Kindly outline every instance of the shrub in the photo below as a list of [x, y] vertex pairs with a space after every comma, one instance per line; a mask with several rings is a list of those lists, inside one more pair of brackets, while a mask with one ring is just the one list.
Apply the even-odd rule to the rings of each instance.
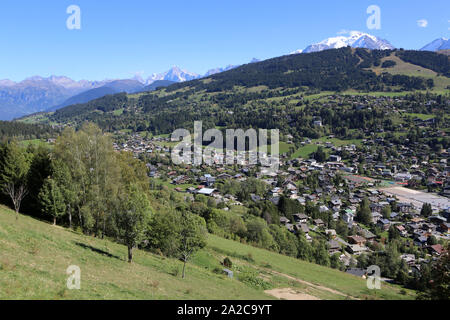
[[259, 289], [267, 290], [272, 288], [272, 285], [268, 282], [259, 277], [258, 276], [255, 272], [248, 271], [244, 271], [239, 274], [238, 280], [250, 286], [251, 287]]
[[391, 60], [387, 60], [382, 63], [382, 68], [388, 68], [392, 67], [396, 65], [396, 62]]
[[174, 266], [176, 267], [173, 267], [170, 273], [172, 275], [175, 277], [177, 277], [179, 275], [179, 271], [180, 271], [178, 266]]
[[227, 257], [226, 257], [223, 262], [223, 265], [228, 268], [232, 268], [232, 261]]

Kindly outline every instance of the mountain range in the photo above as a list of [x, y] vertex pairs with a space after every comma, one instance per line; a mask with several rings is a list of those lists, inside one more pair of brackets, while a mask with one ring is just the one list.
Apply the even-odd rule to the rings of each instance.
[[348, 46], [355, 48], [364, 48], [373, 50], [377, 49], [379, 50], [394, 49], [395, 47], [386, 40], [377, 37], [369, 34], [357, 31], [350, 31], [348, 36], [343, 35], [335, 37], [328, 38], [318, 43], [313, 44], [308, 46], [303, 50], [300, 49], [292, 52], [292, 54], [316, 52], [331, 49], [336, 49]]
[[[237, 68], [240, 65], [227, 65], [229, 66], [209, 70], [203, 75], [187, 71], [176, 66], [165, 72], [151, 75], [146, 80], [139, 76], [126, 80], [115, 79], [96, 81], [82, 80], [76, 81], [64, 76], [51, 76], [46, 78], [38, 76], [28, 78], [20, 82], [16, 82], [6, 79], [0, 81], [0, 120], [9, 120], [29, 114], [44, 111], [53, 111], [72, 104], [83, 103], [106, 95], [122, 92], [133, 93], [143, 91], [149, 91], [178, 82], [194, 80]], [[340, 48], [348, 46], [355, 48], [364, 48], [374, 50], [394, 49], [394, 46], [385, 40], [369, 34], [357, 31], [350, 31], [347, 36], [343, 35], [332, 37], [308, 46], [302, 50], [295, 50], [292, 54], [308, 53]], [[449, 39], [439, 38], [425, 46], [420, 50], [431, 51], [450, 49]], [[260, 62], [255, 57], [250, 63]]]
[[440, 38], [433, 41], [422, 48], [419, 50], [426, 51], [435, 51], [446, 50], [450, 49], [450, 40], [445, 38]]

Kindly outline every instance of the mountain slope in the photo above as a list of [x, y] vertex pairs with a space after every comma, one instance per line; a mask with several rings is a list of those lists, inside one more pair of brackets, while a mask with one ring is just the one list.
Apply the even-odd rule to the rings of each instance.
[[318, 43], [310, 45], [303, 50], [297, 50], [292, 53], [305, 53], [316, 52], [324, 50], [332, 49], [336, 49], [348, 46], [355, 48], [364, 48], [374, 50], [380, 50], [395, 49], [387, 40], [381, 39], [375, 36], [357, 31], [351, 31], [348, 36], [344, 36], [332, 37], [324, 40]]
[[191, 80], [199, 78], [201, 76], [198, 74], [194, 73], [178, 68], [180, 67], [174, 66], [169, 70], [163, 73], [158, 74], [154, 74], [146, 80], [146, 85], [149, 85], [158, 80], [166, 80], [176, 82], [182, 82]]
[[140, 82], [136, 80], [117, 80], [110, 82], [101, 87], [93, 89], [83, 92], [68, 99], [61, 104], [52, 107], [45, 111], [54, 111], [69, 105], [79, 104], [88, 102], [92, 100], [97, 99], [106, 95], [120, 93], [120, 92], [133, 93], [140, 91], [144, 89], [144, 85]]
[[[136, 123], [133, 127], [151, 131], [155, 133], [179, 128], [211, 113], [210, 121], [214, 121], [211, 114], [222, 113], [217, 123], [223, 123], [233, 117], [245, 117], [246, 103], [253, 100], [262, 100], [291, 94], [324, 91], [339, 92], [349, 90], [356, 90], [365, 92], [378, 91], [406, 91], [425, 90], [436, 87], [434, 80], [440, 80], [439, 88], [445, 88], [450, 68], [450, 61], [448, 56], [431, 52], [417, 51], [353, 49], [347, 47], [308, 54], [289, 55], [249, 64], [205, 78], [174, 84], [166, 88], [145, 94], [128, 96], [124, 94], [103, 97], [85, 104], [73, 105], [58, 110], [39, 119], [43, 123], [53, 122], [60, 123], [91, 121], [98, 123], [104, 128], [123, 128], [131, 123]], [[257, 127], [275, 126], [276, 119], [267, 114], [267, 118], [261, 116], [247, 121]], [[393, 54], [398, 62], [404, 62], [401, 68], [393, 68], [396, 72], [378, 67]], [[414, 66], [422, 66], [423, 73], [414, 72]], [[227, 108], [234, 110], [234, 116], [226, 115]], [[128, 111], [115, 115], [115, 110], [124, 110]]]
[[[139, 250], [135, 251], [134, 262], [130, 264], [126, 262], [126, 248], [116, 243], [80, 234], [21, 215], [17, 221], [13, 211], [0, 206], [0, 289], [0, 299], [218, 299], [222, 300], [245, 299], [273, 299], [262, 288], [239, 280], [239, 270], [247, 270], [262, 276], [267, 286], [271, 288], [293, 288], [297, 291], [321, 299], [345, 299], [348, 295], [355, 298], [384, 299], [410, 299], [414, 297], [409, 290], [407, 295], [401, 295], [399, 287], [383, 284], [382, 289], [372, 293], [367, 289], [365, 280], [342, 272], [214, 236], [210, 235], [207, 247], [195, 255], [187, 267], [187, 277], [183, 280], [180, 273], [182, 262]], [[66, 269], [72, 265], [80, 266], [81, 272], [81, 290], [66, 289], [67, 278]], [[225, 276], [214, 272], [214, 268], [221, 268], [220, 262], [226, 255], [232, 259], [236, 278], [230, 279]], [[251, 252], [254, 262], [243, 259]], [[293, 276], [307, 283], [291, 281]], [[310, 284], [312, 282], [323, 287]]]
[[439, 38], [426, 45], [419, 50], [426, 51], [433, 51], [435, 52], [441, 50], [445, 50], [450, 49], [450, 40], [445, 38]]
[[142, 90], [143, 91], [153, 91], [159, 88], [166, 87], [176, 83], [176, 82], [168, 80], [157, 80], [155, 81], [149, 85], [145, 86]]
[[18, 83], [8, 80], [4, 80], [0, 81], [0, 120], [8, 120], [28, 114], [43, 111], [54, 105], [58, 105], [70, 97], [91, 89], [103, 86], [105, 82], [99, 81], [74, 81], [66, 77], [61, 77], [53, 76], [46, 78], [35, 76]]

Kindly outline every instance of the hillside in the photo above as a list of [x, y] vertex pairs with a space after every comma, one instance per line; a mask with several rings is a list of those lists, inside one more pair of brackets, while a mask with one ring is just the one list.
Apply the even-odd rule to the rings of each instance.
[[61, 104], [50, 108], [45, 111], [51, 112], [70, 105], [86, 103], [92, 100], [102, 97], [106, 95], [114, 94], [122, 92], [133, 93], [140, 91], [144, 89], [144, 85], [138, 81], [134, 80], [115, 80], [108, 83], [101, 87], [92, 89], [71, 97], [65, 101]]
[[[4, 207], [0, 207], [0, 299], [221, 299], [270, 299], [275, 298], [264, 291], [268, 290], [275, 295], [288, 291], [297, 299], [413, 299], [413, 292], [400, 293], [400, 288], [382, 283], [382, 290], [372, 291], [367, 289], [365, 280], [333, 269], [323, 267], [210, 235], [208, 241], [208, 246], [196, 255], [188, 266], [186, 279], [180, 279], [181, 262], [138, 250], [135, 254], [135, 260], [131, 265], [126, 262], [126, 247], [110, 241], [89, 237], [21, 215], [17, 221], [14, 212]], [[69, 265], [78, 265], [81, 269], [81, 290], [66, 290], [67, 275], [64, 273]], [[226, 255], [233, 261], [234, 280], [215, 272]]]
[[[212, 126], [226, 126], [240, 122], [240, 126], [266, 128], [272, 127], [280, 118], [274, 116], [274, 112], [282, 107], [285, 100], [290, 99], [297, 101], [295, 107], [305, 106], [305, 98], [323, 92], [332, 93], [369, 93], [383, 95], [391, 95], [419, 91], [428, 91], [445, 94], [450, 83], [448, 72], [450, 64], [448, 56], [432, 52], [354, 49], [346, 47], [338, 49], [306, 54], [290, 55], [249, 64], [205, 78], [176, 84], [151, 92], [127, 95], [121, 94], [103, 97], [84, 104], [74, 105], [44, 115], [26, 117], [23, 121], [51, 123], [80, 123], [87, 120], [98, 123], [105, 131], [127, 129], [134, 131], [149, 131], [156, 134], [167, 133], [200, 119]], [[385, 60], [393, 60], [397, 64], [393, 67], [382, 67]], [[284, 127], [286, 123], [277, 123], [280, 128]]]

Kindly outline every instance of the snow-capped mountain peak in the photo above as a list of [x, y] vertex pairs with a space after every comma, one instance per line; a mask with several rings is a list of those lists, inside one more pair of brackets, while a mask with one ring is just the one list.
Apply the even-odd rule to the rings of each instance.
[[436, 51], [450, 49], [450, 40], [446, 38], [440, 38], [433, 41], [422, 48], [419, 50], [424, 51]]
[[200, 77], [200, 75], [182, 69], [177, 66], [174, 66], [169, 70], [163, 73], [155, 74], [153, 74], [147, 79], [146, 84], [148, 85], [158, 80], [166, 80], [178, 82], [182, 82], [191, 80], [196, 79]]
[[358, 31], [349, 31], [347, 36], [342, 35], [328, 38], [318, 43], [310, 45], [304, 50], [299, 50], [292, 52], [293, 54], [298, 53], [302, 53], [316, 52], [329, 49], [335, 49], [350, 46], [354, 48], [365, 48], [374, 50], [377, 49], [379, 50], [394, 49], [394, 47], [387, 40], [381, 39], [373, 35]]

